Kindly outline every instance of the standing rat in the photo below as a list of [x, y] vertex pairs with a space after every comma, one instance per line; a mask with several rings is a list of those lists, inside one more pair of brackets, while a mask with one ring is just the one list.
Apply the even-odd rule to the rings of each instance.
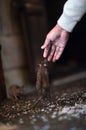
[[40, 96], [49, 97], [50, 95], [50, 88], [48, 74], [47, 65], [46, 61], [43, 61], [39, 64], [37, 74], [36, 87], [37, 91], [38, 89], [38, 93]]
[[16, 100], [20, 98], [20, 96], [24, 94], [24, 86], [21, 86], [21, 87], [17, 85], [14, 84], [10, 86], [9, 90], [8, 94], [9, 93], [10, 98], [15, 99]]

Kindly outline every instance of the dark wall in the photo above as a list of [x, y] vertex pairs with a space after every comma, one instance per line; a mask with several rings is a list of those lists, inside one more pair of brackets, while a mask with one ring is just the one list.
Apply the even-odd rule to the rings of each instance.
[[48, 24], [49, 29], [53, 27], [56, 23], [57, 20], [60, 16], [62, 12], [63, 8], [63, 6], [66, 0], [52, 0], [54, 1], [50, 0], [45, 0], [46, 10], [47, 12]]
[[85, 14], [79, 23], [78, 23], [71, 34], [68, 44], [67, 49], [68, 47], [67, 52], [69, 54], [70, 58], [74, 58], [75, 59], [81, 64], [82, 64], [86, 63], [86, 16]]

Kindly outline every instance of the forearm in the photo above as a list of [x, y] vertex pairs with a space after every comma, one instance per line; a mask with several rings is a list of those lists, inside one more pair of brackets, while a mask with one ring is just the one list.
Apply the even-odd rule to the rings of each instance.
[[80, 20], [82, 17], [86, 12], [86, 0], [68, 0], [65, 4], [63, 10], [63, 12], [61, 16], [58, 20], [57, 23], [64, 29], [69, 32], [73, 32], [72, 31], [77, 23], [79, 20], [80, 22]]

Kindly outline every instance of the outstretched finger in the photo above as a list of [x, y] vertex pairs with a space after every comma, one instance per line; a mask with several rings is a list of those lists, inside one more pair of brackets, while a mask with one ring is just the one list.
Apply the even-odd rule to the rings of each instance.
[[48, 60], [48, 61], [52, 61], [50, 60], [52, 59], [55, 52], [56, 47], [57, 46], [53, 45], [52, 46], [49, 53]]
[[63, 52], [64, 48], [65, 47], [59, 47], [59, 49], [55, 59], [58, 60]]
[[45, 49], [50, 43], [50, 41], [47, 37], [44, 43], [41, 47], [41, 49]]
[[56, 57], [58, 53], [59, 49], [59, 47], [57, 45], [55, 52], [52, 60], [53, 60], [54, 63], [56, 61]]
[[43, 56], [45, 59], [48, 55], [50, 49], [50, 45], [48, 45], [44, 50]]

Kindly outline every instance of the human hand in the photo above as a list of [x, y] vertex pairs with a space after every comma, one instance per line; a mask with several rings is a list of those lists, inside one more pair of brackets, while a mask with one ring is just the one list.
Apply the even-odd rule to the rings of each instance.
[[47, 35], [44, 43], [41, 47], [41, 49], [44, 49], [43, 56], [45, 59], [46, 57], [48, 61], [50, 61], [54, 62], [59, 59], [64, 49], [69, 38], [69, 32], [67, 32], [67, 31], [63, 29], [57, 24]]

